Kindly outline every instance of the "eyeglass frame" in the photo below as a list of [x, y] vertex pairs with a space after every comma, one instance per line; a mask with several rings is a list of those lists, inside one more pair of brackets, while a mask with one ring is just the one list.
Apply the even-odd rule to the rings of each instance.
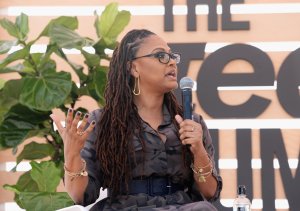
[[[170, 62], [170, 58], [171, 59], [175, 60], [176, 64], [179, 64], [181, 59], [181, 55], [178, 53], [170, 53], [162, 51], [158, 51], [160, 52], [157, 52], [141, 56], [132, 58], [131, 61], [141, 58], [148, 57], [153, 57], [158, 59], [160, 63], [164, 64], [168, 64]], [[169, 58], [167, 62], [166, 63], [161, 61], [161, 57], [158, 57], [159, 53], [160, 55], [161, 53], [166, 54], [170, 57], [167, 58]], [[176, 55], [177, 55], [177, 58], [173, 56]], [[180, 61], [177, 61], [178, 60]]]

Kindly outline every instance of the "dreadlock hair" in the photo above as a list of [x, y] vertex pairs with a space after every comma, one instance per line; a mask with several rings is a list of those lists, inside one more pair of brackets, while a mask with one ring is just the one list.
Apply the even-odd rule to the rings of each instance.
[[[128, 192], [128, 183], [131, 178], [131, 160], [134, 150], [130, 141], [136, 131], [144, 149], [142, 134], [142, 126], [140, 117], [137, 108], [134, 103], [132, 91], [134, 82], [134, 78], [131, 74], [131, 60], [135, 57], [136, 53], [144, 39], [154, 34], [153, 32], [143, 29], [129, 31], [124, 37], [114, 51], [110, 63], [108, 75], [108, 81], [106, 85], [104, 96], [107, 104], [103, 107], [102, 115], [98, 124], [100, 129], [97, 137], [96, 146], [96, 152], [102, 175], [103, 188], [109, 188], [111, 192], [111, 197], [113, 198], [121, 193], [121, 187], [125, 186]], [[173, 119], [176, 114], [182, 114], [182, 109], [177, 103], [174, 94], [170, 92], [165, 94], [164, 103], [166, 104]], [[174, 124], [178, 126], [174, 119]]]

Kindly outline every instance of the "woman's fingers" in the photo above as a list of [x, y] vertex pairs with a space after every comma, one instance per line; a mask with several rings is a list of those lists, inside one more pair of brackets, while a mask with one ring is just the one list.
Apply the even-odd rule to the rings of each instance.
[[176, 115], [175, 118], [180, 127], [179, 131], [180, 139], [181, 139], [183, 144], [192, 144], [199, 141], [200, 140], [202, 140], [202, 129], [201, 125], [193, 121], [188, 119], [184, 120], [183, 119], [180, 115]]
[[62, 126], [61, 121], [56, 115], [52, 114], [50, 116], [53, 120], [55, 124], [57, 127], [59, 133], [63, 139], [64, 143], [70, 145], [68, 144], [73, 144], [77, 142], [82, 144], [83, 143], [84, 143], [87, 138], [89, 134], [93, 129], [95, 125], [95, 121], [92, 121], [92, 122], [88, 127], [86, 126], [88, 121], [89, 114], [85, 114], [83, 119], [81, 123], [79, 125], [79, 122], [81, 118], [82, 113], [78, 110], [73, 118], [74, 110], [70, 108], [68, 111], [66, 119], [66, 128]]
[[85, 114], [80, 124], [79, 123], [81, 119], [82, 113], [79, 111], [77, 111], [73, 120], [71, 123], [71, 127], [69, 131], [73, 134], [75, 134], [81, 138], [77, 139], [80, 141], [85, 141], [87, 138], [89, 134], [93, 129], [95, 125], [95, 121], [91, 121], [93, 122], [86, 128], [87, 122], [88, 122], [89, 114]]
[[71, 131], [77, 131], [78, 126], [78, 122], [79, 122], [81, 118], [81, 114], [83, 114], [79, 111], [77, 111], [71, 125]]
[[90, 114], [86, 113], [83, 118], [81, 123], [77, 129], [77, 131], [84, 131], [84, 130], [86, 126], [89, 115]]
[[179, 115], [175, 115], [175, 118], [177, 122], [179, 125], [183, 122], [183, 118]]
[[93, 120], [89, 126], [87, 127], [85, 131], [83, 131], [83, 135], [82, 135], [85, 140], [86, 140], [86, 139], [90, 133], [91, 133], [94, 128], [96, 124], [97, 123]]
[[70, 129], [72, 125], [73, 117], [73, 109], [71, 108], [69, 108], [67, 115], [65, 125], [66, 123], [65, 127], [68, 129]]

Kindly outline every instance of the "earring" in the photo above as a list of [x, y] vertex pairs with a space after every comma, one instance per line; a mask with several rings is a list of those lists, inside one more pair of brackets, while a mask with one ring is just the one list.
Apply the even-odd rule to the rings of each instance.
[[140, 95], [140, 90], [139, 81], [139, 77], [136, 77], [135, 79], [134, 88], [132, 92], [133, 92], [133, 94], [137, 96]]

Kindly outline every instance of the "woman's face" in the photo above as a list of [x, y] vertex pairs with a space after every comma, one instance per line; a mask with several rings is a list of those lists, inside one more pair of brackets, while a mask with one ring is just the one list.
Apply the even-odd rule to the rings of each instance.
[[154, 56], [150, 56], [139, 58], [137, 58], [143, 56], [160, 52], [172, 53], [170, 48], [165, 41], [156, 35], [151, 35], [143, 40], [135, 56], [137, 59], [132, 61], [132, 75], [135, 77], [140, 77], [140, 86], [141, 94], [149, 93], [153, 93], [163, 94], [177, 88], [178, 87], [177, 78], [177, 68], [176, 61], [171, 58], [167, 64], [162, 63], [159, 59]]

